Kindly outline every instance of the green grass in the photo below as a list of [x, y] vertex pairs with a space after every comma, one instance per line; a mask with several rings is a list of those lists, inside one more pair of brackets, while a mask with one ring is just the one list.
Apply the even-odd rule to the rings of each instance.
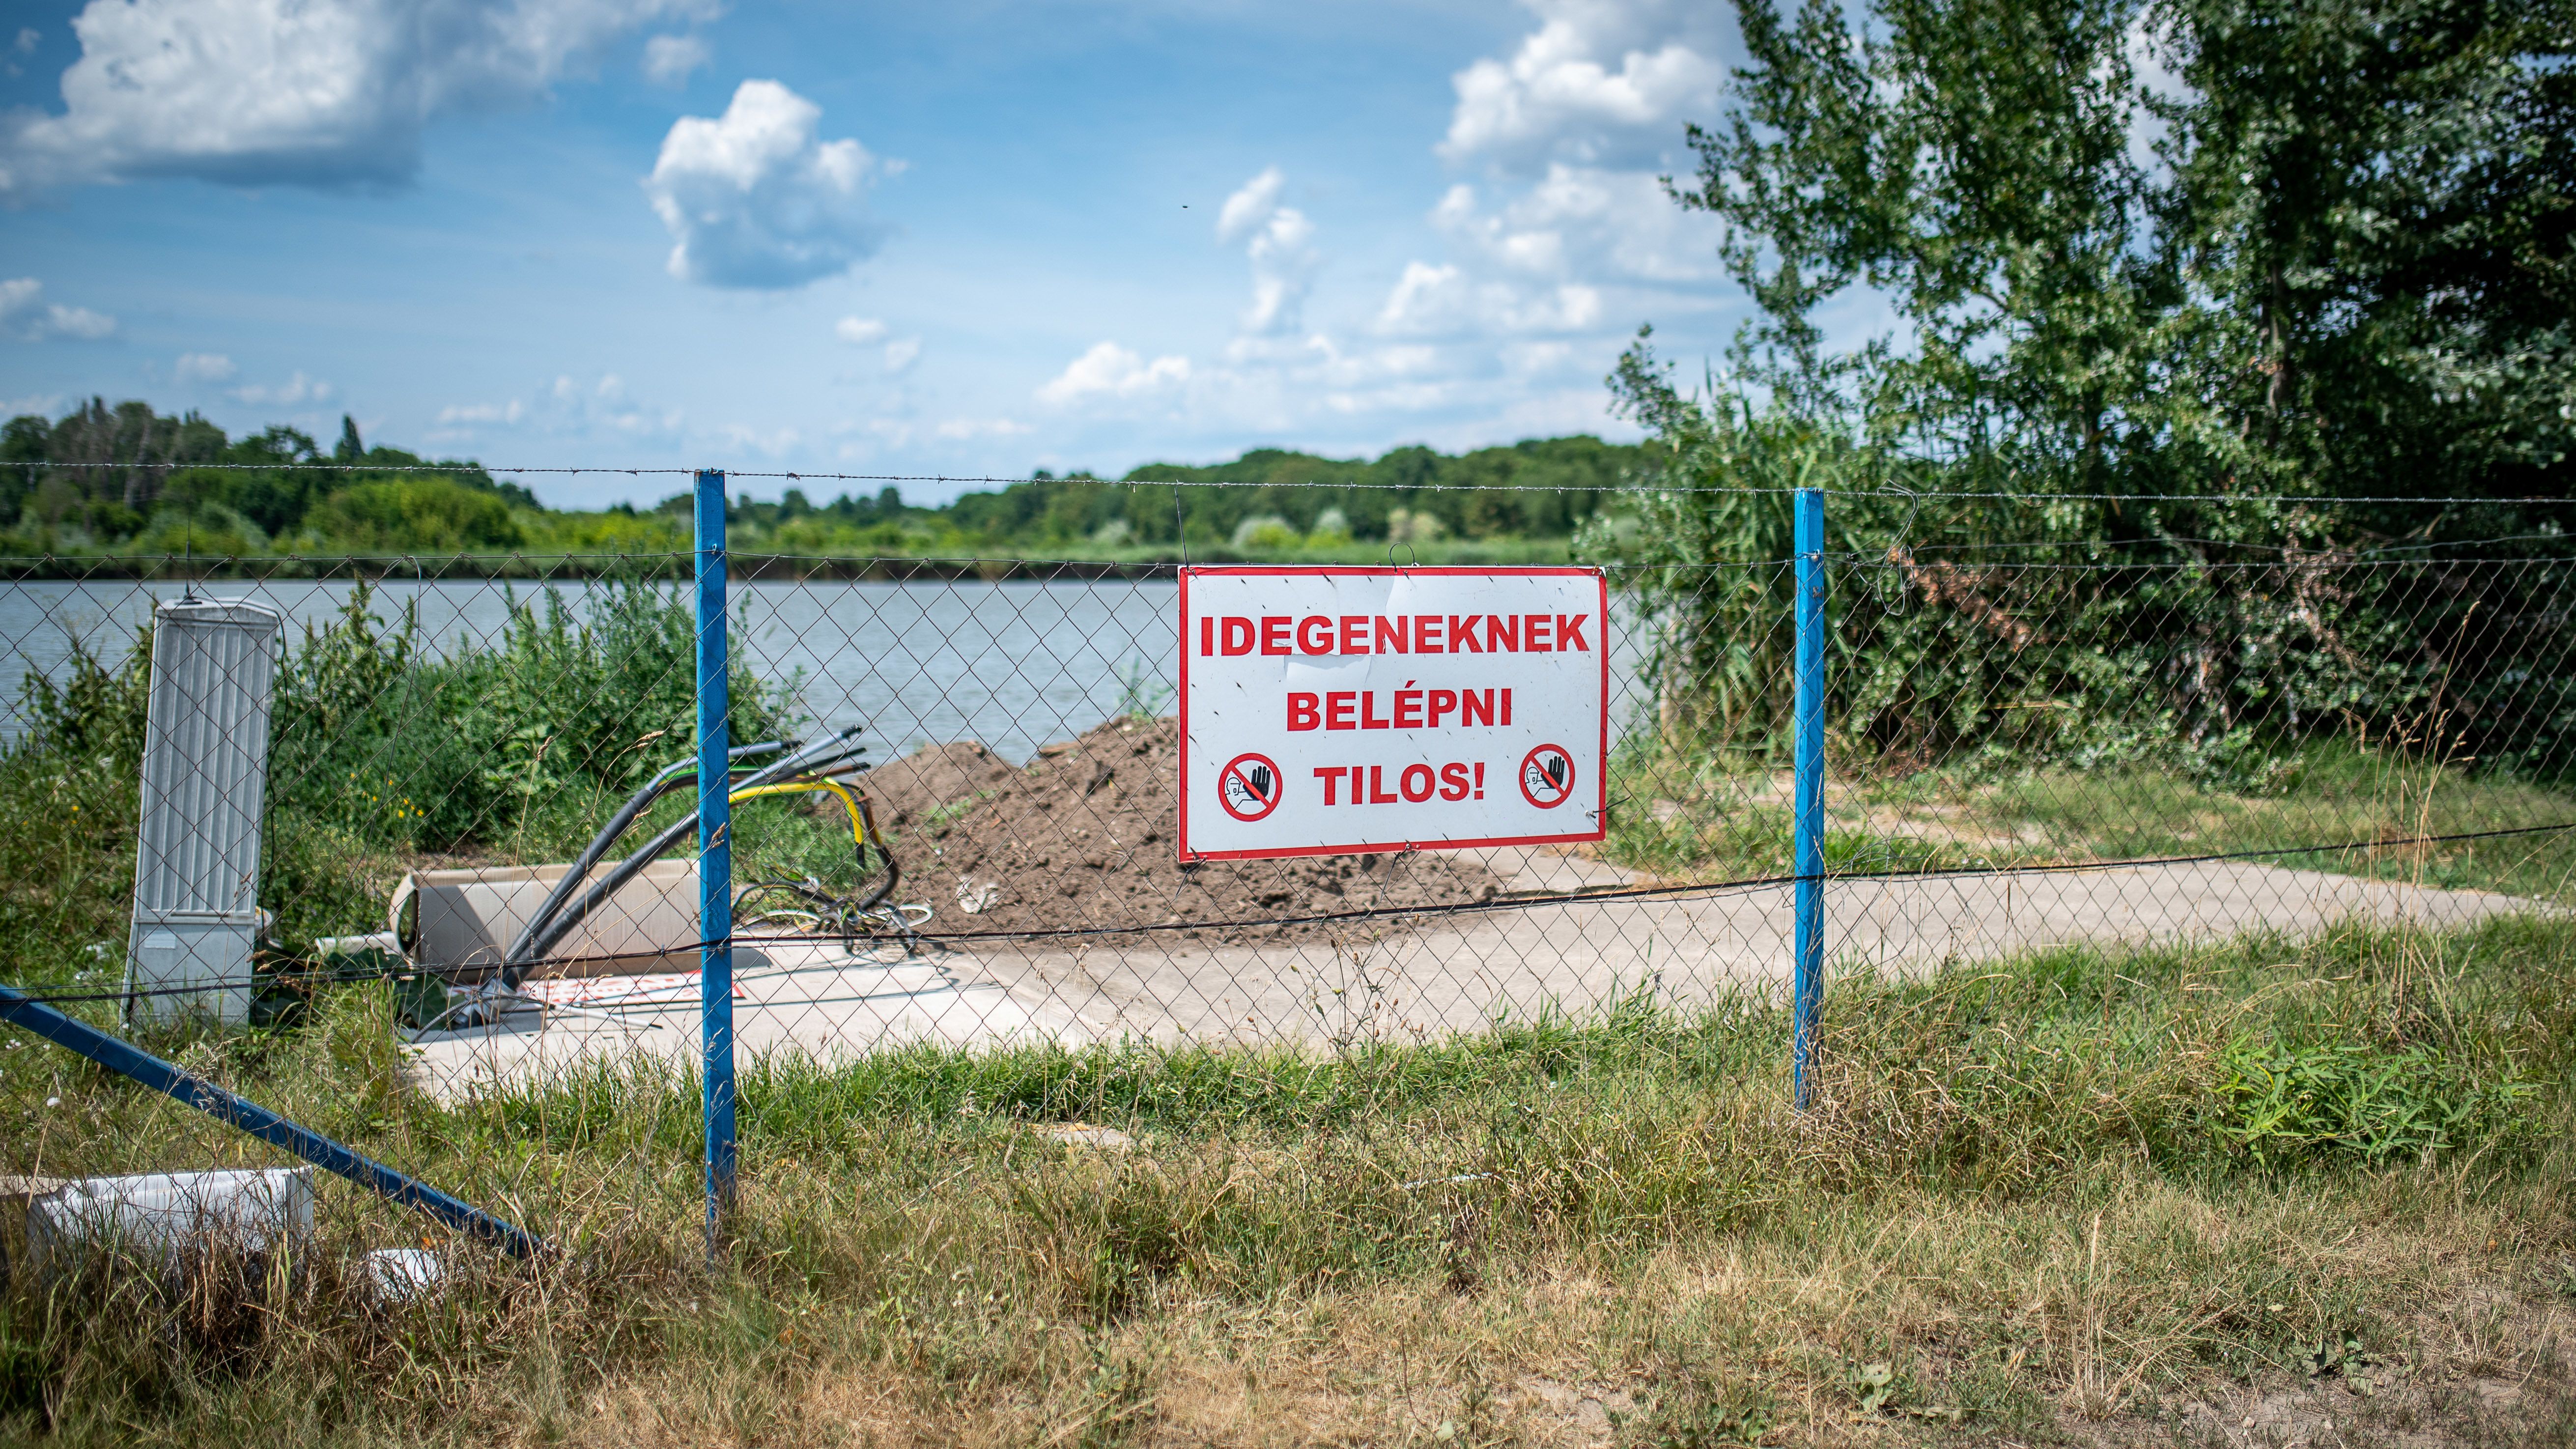
[[[1955, 768], [1882, 776], [1855, 761], [1830, 773], [1826, 792], [1829, 864], [1852, 871], [2035, 865], [2279, 851], [2255, 857], [2266, 864], [2561, 901], [2576, 882], [2576, 832], [2532, 828], [2576, 824], [2576, 794], [2494, 773], [2322, 740], [2270, 761], [2258, 791], [2231, 788], [2141, 764], [1999, 770]], [[1664, 750], [1649, 740], [1630, 746], [1613, 762], [1613, 820], [1606, 853], [1616, 861], [1684, 879], [1775, 874], [1789, 868], [1791, 803], [1786, 773], [1727, 772]], [[2378, 843], [2497, 831], [2534, 833], [2421, 845]]]
[[[418, 1242], [422, 1224], [335, 1184], [305, 1277], [221, 1302], [165, 1305], [145, 1282], [21, 1283], [0, 1329], [0, 1438], [49, 1431], [52, 1442], [1547, 1442], [1570, 1432], [1526, 1386], [1534, 1380], [1622, 1396], [1622, 1443], [2135, 1433], [2201, 1397], [2313, 1391], [2303, 1365], [2329, 1335], [2409, 1375], [2386, 1392], [2445, 1434], [2503, 1411], [2473, 1385], [2501, 1374], [2517, 1382], [2515, 1433], [2568, 1425], [2555, 1398], [2559, 1283], [2575, 1244], [2566, 1084], [2576, 1063], [2576, 926], [2511, 919], [2452, 936], [2358, 932], [2194, 951], [2062, 952], [1923, 980], [1839, 980], [1827, 999], [1815, 1106], [1787, 1110], [1785, 1021], [1758, 1000], [1683, 1014], [1636, 1001], [1591, 1018], [1506, 1023], [1486, 1035], [1341, 1054], [1213, 1048], [963, 1051], [914, 1047], [839, 1065], [751, 1063], [741, 1104], [746, 1189], [726, 1267], [701, 1265], [695, 1083], [649, 1066], [442, 1107], [406, 1089], [379, 987], [332, 996], [301, 1031], [155, 1042], [191, 1066], [546, 1233], [565, 1254], [533, 1272], [465, 1253], [460, 1282], [436, 1302], [370, 1309], [347, 1279], [361, 1248]], [[97, 1172], [274, 1161], [263, 1148], [47, 1048], [0, 1050], [0, 1171]], [[2353, 1129], [2354, 1093], [2318, 1078], [2317, 1064], [2377, 1083], [2358, 1120], [2405, 1123], [2402, 1151]], [[1069, 1150], [1033, 1129], [1060, 1121], [1118, 1126], [1131, 1151]], [[2338, 1384], [2328, 1407], [2341, 1419], [2379, 1411]], [[2303, 1082], [2257, 1081], [2264, 1063], [2307, 1063]]]

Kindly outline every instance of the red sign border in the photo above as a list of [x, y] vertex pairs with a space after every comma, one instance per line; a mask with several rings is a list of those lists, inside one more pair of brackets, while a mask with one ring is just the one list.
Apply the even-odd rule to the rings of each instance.
[[[1609, 737], [1609, 604], [1606, 571], [1578, 566], [1499, 566], [1206, 565], [1181, 567], [1178, 574], [1179, 691], [1178, 720], [1181, 744], [1176, 835], [1179, 862], [1387, 853], [1423, 850], [1449, 850], [1521, 845], [1598, 842], [1606, 838]], [[1600, 631], [1600, 768], [1591, 830], [1583, 832], [1466, 839], [1415, 840], [1221, 851], [1196, 851], [1189, 844], [1189, 748], [1190, 596], [1192, 579], [1201, 576], [1339, 576], [1384, 577], [1432, 576], [1587, 577], [1597, 584]]]

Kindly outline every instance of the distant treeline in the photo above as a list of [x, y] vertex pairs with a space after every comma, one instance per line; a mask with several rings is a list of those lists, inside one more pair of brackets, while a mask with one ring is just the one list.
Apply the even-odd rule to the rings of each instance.
[[[1403, 544], [1444, 556], [1540, 551], [1557, 553], [1640, 463], [1639, 448], [1580, 435], [1448, 455], [1422, 447], [1399, 448], [1369, 462], [1264, 448], [1222, 465], [1145, 465], [1121, 479], [1048, 474], [932, 507], [908, 503], [894, 486], [816, 501], [799, 487], [770, 502], [739, 493], [727, 510], [735, 550], [862, 557], [1029, 553], [1126, 561], [1168, 556], [1328, 556], [1343, 550]], [[596, 512], [547, 509], [521, 484], [495, 479], [479, 465], [366, 444], [349, 418], [331, 450], [293, 427], [273, 426], [236, 440], [198, 414], [159, 415], [146, 402], [93, 400], [58, 420], [20, 415], [0, 431], [0, 551], [21, 556], [367, 554], [641, 553], [688, 548], [692, 502], [684, 492], [645, 510], [622, 504]], [[1257, 485], [1227, 488], [1169, 486], [1218, 481]]]

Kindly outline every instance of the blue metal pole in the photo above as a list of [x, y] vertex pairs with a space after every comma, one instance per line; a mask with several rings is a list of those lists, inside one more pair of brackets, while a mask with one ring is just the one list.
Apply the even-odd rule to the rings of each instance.
[[724, 1217], [734, 1194], [736, 1175], [735, 1095], [732, 991], [729, 751], [729, 687], [726, 629], [726, 477], [721, 471], [698, 472], [695, 496], [696, 548], [697, 707], [702, 966], [702, 1062], [707, 1248], [711, 1264], [722, 1256]]
[[515, 1226], [203, 1080], [8, 986], [0, 986], [0, 1020], [34, 1033], [193, 1108], [371, 1190], [396, 1203], [428, 1213], [456, 1229], [527, 1259], [543, 1250], [540, 1240]]
[[1796, 1106], [1803, 1111], [1810, 1103], [1813, 1036], [1823, 983], [1824, 769], [1824, 675], [1825, 663], [1824, 496], [1821, 490], [1803, 488], [1794, 494], [1796, 576], [1794, 778], [1795, 923], [1793, 1081]]

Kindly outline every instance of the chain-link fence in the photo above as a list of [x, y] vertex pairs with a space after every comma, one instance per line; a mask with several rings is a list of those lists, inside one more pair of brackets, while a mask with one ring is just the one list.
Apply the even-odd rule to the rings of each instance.
[[[1796, 559], [1637, 557], [1601, 531], [1603, 732], [1595, 841], [1215, 858], [1182, 847], [1184, 617], [1180, 565], [1049, 564], [1013, 559], [729, 560], [733, 1050], [766, 1091], [932, 1055], [1204, 1046], [1346, 1052], [1646, 1008], [1690, 1010], [1780, 993], [1796, 936]], [[174, 1054], [182, 1065], [401, 1158], [456, 1163], [452, 1117], [403, 1124], [410, 1099], [485, 1122], [487, 1152], [455, 1190], [508, 1212], [588, 1213], [513, 1175], [512, 1138], [578, 1138], [618, 1164], [637, 1201], [686, 1198], [702, 1068], [694, 559], [679, 555], [492, 560], [16, 561], [0, 587], [7, 795], [24, 991]], [[1890, 528], [1827, 535], [1821, 941], [1829, 980], [2021, 955], [2404, 923], [2441, 928], [2563, 906], [2576, 854], [2568, 552], [2554, 536], [2360, 550], [2269, 540], [1995, 538], [1903, 508]], [[256, 829], [206, 857], [254, 869], [240, 899], [154, 917], [152, 840], [185, 847], [227, 801], [165, 782], [249, 746], [240, 730], [178, 740], [156, 719], [155, 640], [209, 600], [275, 632]], [[148, 1132], [32, 1134], [9, 1168], [51, 1177], [161, 1162], [252, 1160], [173, 1106]], [[220, 960], [184, 933], [228, 910], [243, 950]], [[98, 875], [145, 841], [144, 877]]]

